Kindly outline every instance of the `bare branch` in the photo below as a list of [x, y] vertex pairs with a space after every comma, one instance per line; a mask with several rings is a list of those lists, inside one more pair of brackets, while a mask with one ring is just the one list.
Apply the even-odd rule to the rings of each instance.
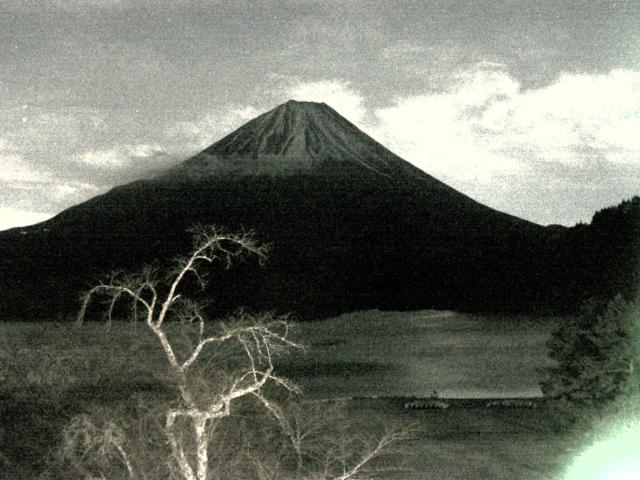
[[240, 389], [236, 388], [232, 388], [227, 394], [221, 397], [220, 402], [225, 405], [225, 410], [228, 408], [232, 400], [251, 394], [261, 389], [270, 378], [273, 371], [273, 366], [269, 366], [266, 371], [260, 373], [260, 378], [249, 385]]
[[[271, 352], [278, 349], [279, 344], [283, 345], [289, 348], [301, 348], [298, 344], [288, 339], [287, 335], [289, 331], [288, 323], [282, 319], [276, 319], [270, 314], [265, 314], [260, 317], [253, 317], [242, 313], [241, 318], [243, 323], [253, 320], [254, 324], [233, 328], [229, 328], [222, 324], [221, 325], [225, 330], [225, 334], [218, 336], [209, 336], [200, 340], [188, 358], [182, 363], [181, 368], [184, 370], [188, 369], [198, 358], [205, 346], [212, 343], [216, 343], [220, 344], [233, 339], [239, 341], [253, 364], [253, 355], [245, 339], [247, 335], [253, 338], [255, 349], [260, 358], [265, 358], [269, 363], [271, 360]], [[275, 330], [278, 326], [282, 329], [284, 333], [279, 333]]]
[[142, 298], [133, 290], [131, 288], [124, 285], [112, 284], [105, 284], [103, 283], [96, 286], [89, 290], [83, 297], [82, 305], [77, 317], [77, 322], [81, 324], [84, 319], [88, 306], [93, 297], [98, 294], [104, 294], [111, 297], [118, 297], [122, 295], [129, 295], [133, 301], [141, 303], [146, 308], [148, 312], [152, 312], [152, 307], [147, 301]]
[[203, 274], [197, 270], [199, 262], [211, 263], [216, 260], [221, 260], [226, 268], [230, 267], [234, 258], [244, 254], [251, 254], [257, 257], [261, 264], [266, 258], [266, 247], [259, 245], [251, 233], [237, 234], [229, 234], [216, 227], [197, 226], [192, 229], [195, 242], [194, 250], [188, 258], [179, 261], [172, 277], [168, 293], [156, 320], [156, 325], [161, 326], [169, 309], [176, 299], [176, 291], [189, 271], [194, 274], [200, 286], [204, 288], [206, 284]]
[[[114, 308], [118, 300], [123, 294], [125, 292], [119, 291], [113, 294], [109, 307], [107, 317], [107, 325], [110, 326], [112, 322], [112, 317]], [[137, 304], [137, 302], [134, 303]]]
[[[374, 459], [378, 457], [386, 451], [390, 445], [406, 438], [408, 433], [401, 431], [398, 432], [388, 432], [382, 436], [375, 446], [367, 450], [356, 464], [350, 468], [345, 468], [342, 474], [334, 477], [330, 480], [346, 480], [353, 479]], [[344, 449], [344, 444], [339, 447]]]

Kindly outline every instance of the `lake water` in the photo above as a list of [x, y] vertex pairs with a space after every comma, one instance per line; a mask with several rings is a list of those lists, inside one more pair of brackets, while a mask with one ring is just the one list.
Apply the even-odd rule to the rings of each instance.
[[327, 398], [361, 396], [408, 396], [427, 397], [435, 393], [441, 397], [454, 398], [536, 397], [541, 395], [538, 369], [550, 365], [545, 344], [558, 319], [545, 317], [485, 315], [473, 315], [444, 311], [391, 312], [367, 311], [348, 314], [326, 320], [301, 324], [295, 334], [306, 347], [305, 352], [297, 353], [281, 365], [281, 371], [302, 386], [307, 396], [313, 398]]

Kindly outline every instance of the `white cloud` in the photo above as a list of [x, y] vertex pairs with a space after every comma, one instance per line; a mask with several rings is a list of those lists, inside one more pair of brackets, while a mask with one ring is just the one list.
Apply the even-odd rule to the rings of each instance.
[[484, 62], [454, 77], [445, 91], [397, 98], [392, 105], [374, 111], [375, 120], [369, 129], [378, 140], [415, 165], [483, 203], [538, 222], [571, 224], [577, 221], [589, 221], [595, 210], [640, 193], [640, 71], [613, 70], [605, 74], [562, 74], [552, 85], [525, 91], [501, 64]]
[[77, 107], [68, 107], [49, 110], [42, 107], [23, 105], [21, 106], [0, 107], [0, 130], [3, 134], [4, 141], [16, 150], [24, 153], [28, 152], [49, 155], [63, 153], [67, 154], [78, 146], [97, 141], [105, 136], [105, 126], [103, 117], [94, 109]]
[[56, 201], [80, 201], [85, 199], [89, 196], [99, 193], [100, 189], [96, 186], [92, 184], [84, 182], [69, 182], [55, 185], [51, 194]]
[[564, 74], [554, 84], [535, 90], [523, 91], [519, 83], [503, 70], [502, 65], [484, 62], [472, 71], [460, 74], [446, 93], [420, 95], [397, 99], [394, 105], [376, 111], [377, 124], [373, 128], [374, 134], [391, 148], [426, 171], [451, 181], [493, 181], [495, 177], [526, 176], [546, 164], [565, 165], [580, 169], [594, 160], [640, 167], [640, 72], [614, 70], [605, 75]]
[[52, 214], [5, 207], [0, 207], [0, 230], [4, 230], [17, 227], [30, 225], [44, 221], [53, 216]]
[[352, 122], [357, 124], [361, 124], [365, 118], [367, 112], [363, 104], [363, 97], [359, 92], [351, 87], [349, 82], [345, 82], [338, 80], [319, 80], [321, 81], [299, 82], [285, 87], [283, 94], [288, 99], [303, 101], [323, 102], [329, 105]]
[[166, 152], [161, 148], [155, 145], [145, 144], [136, 144], [132, 145], [123, 145], [105, 149], [89, 151], [84, 152], [75, 156], [74, 161], [102, 169], [121, 169], [130, 167], [131, 165], [149, 158], [164, 155]]
[[4, 153], [0, 152], [0, 182], [39, 182], [45, 180], [45, 176], [23, 160], [23, 158], [16, 154], [10, 153]]
[[122, 155], [119, 151], [115, 149], [107, 150], [88, 151], [76, 156], [76, 160], [82, 163], [96, 167], [103, 168], [118, 168], [122, 167], [126, 164], [128, 159]]
[[477, 63], [476, 66], [477, 69], [503, 69], [507, 67], [504, 63], [500, 62], [489, 61], [485, 60]]
[[494, 151], [482, 130], [501, 131], [505, 126], [505, 113], [508, 109], [507, 99], [517, 94], [520, 85], [504, 73], [480, 71], [460, 76], [454, 88], [448, 93], [420, 95], [397, 100], [393, 106], [376, 110], [375, 115], [377, 121], [372, 128], [372, 133], [394, 151], [424, 170], [440, 178], [467, 181], [490, 181], [493, 176], [517, 174], [527, 169], [517, 158], [508, 158]]
[[213, 113], [208, 113], [194, 121], [179, 122], [168, 128], [165, 132], [167, 143], [172, 145], [173, 150], [184, 153], [203, 149], [261, 113], [261, 111], [252, 106], [246, 105], [240, 106], [234, 105]]
[[384, 47], [380, 53], [382, 58], [386, 61], [395, 61], [399, 59], [405, 60], [420, 55], [424, 55], [428, 51], [428, 47], [409, 42], [400, 42], [400, 43]]
[[509, 98], [509, 108], [504, 116], [506, 124], [500, 139], [501, 149], [506, 152], [510, 148], [515, 152], [535, 152], [531, 156], [540, 162], [554, 162], [578, 167], [585, 166], [594, 158], [607, 162], [617, 162], [632, 166], [637, 163], [640, 150], [640, 140], [635, 132], [640, 131], [640, 73], [626, 70], [614, 70], [605, 75], [564, 74], [553, 84], [545, 88], [520, 93]]

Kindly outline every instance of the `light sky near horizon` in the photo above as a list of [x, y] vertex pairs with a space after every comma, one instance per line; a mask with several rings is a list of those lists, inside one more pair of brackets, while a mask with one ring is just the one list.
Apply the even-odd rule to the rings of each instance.
[[413, 1], [223, 1], [81, 0], [21, 1], [3, 0], [0, 9], [0, 229], [37, 222], [117, 185], [148, 175], [188, 157], [251, 118], [289, 99], [324, 101], [397, 154], [469, 196], [492, 207], [542, 224], [588, 222], [595, 211], [640, 193], [640, 1], [503, 1], [497, 2]]

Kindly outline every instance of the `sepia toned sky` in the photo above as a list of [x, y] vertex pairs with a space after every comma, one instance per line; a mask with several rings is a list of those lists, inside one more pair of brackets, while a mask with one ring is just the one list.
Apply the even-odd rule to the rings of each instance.
[[640, 1], [634, 1], [392, 1], [312, 1], [0, 0], [0, 229], [39, 221], [121, 183], [147, 176], [191, 155], [258, 114], [291, 98], [326, 102], [394, 152], [457, 189], [490, 206], [542, 224], [589, 221], [594, 211], [640, 193]]

